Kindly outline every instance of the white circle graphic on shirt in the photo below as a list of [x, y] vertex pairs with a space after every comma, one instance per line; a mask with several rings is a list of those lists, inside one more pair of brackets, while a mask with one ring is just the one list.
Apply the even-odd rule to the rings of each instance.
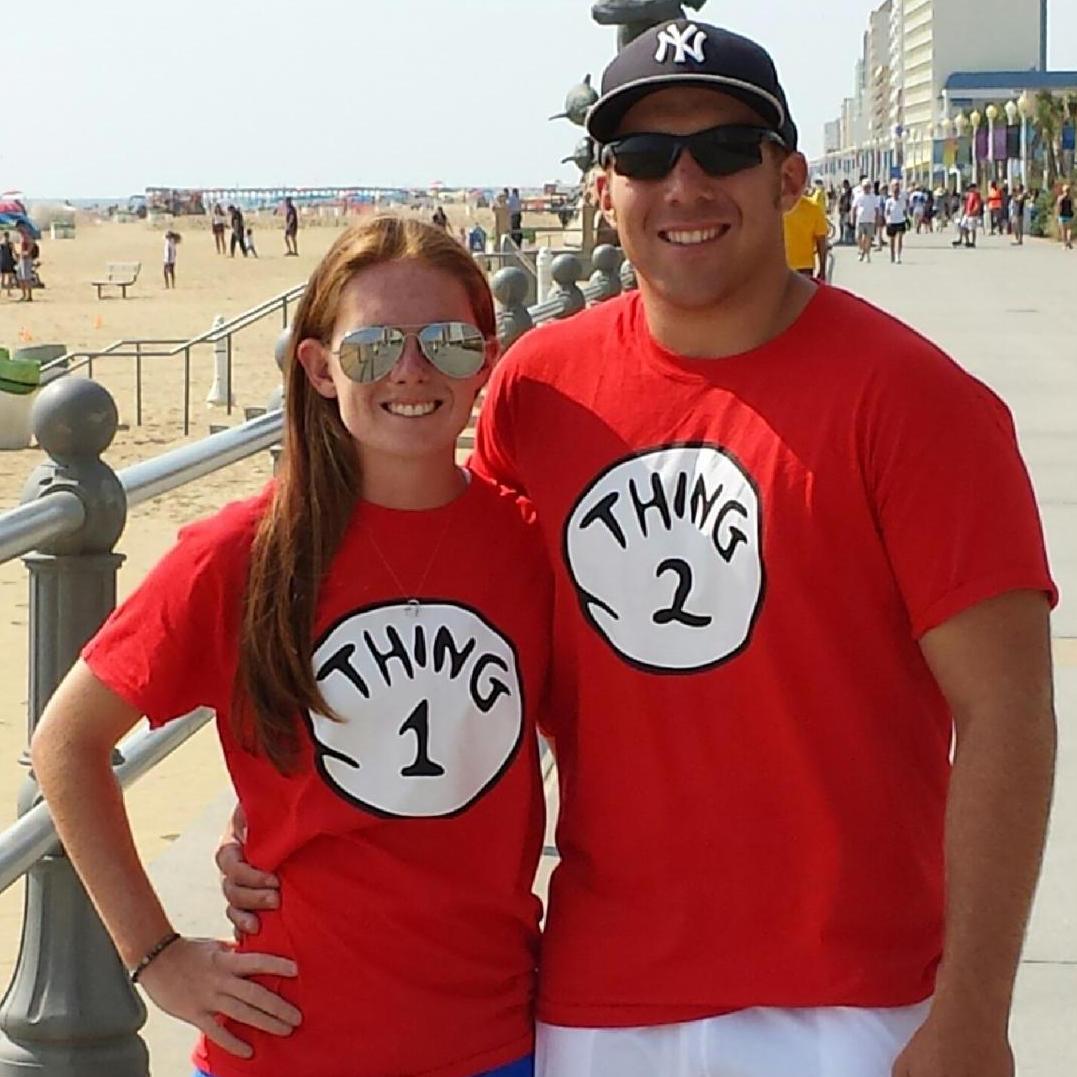
[[312, 711], [308, 715], [320, 772], [337, 793], [364, 808], [384, 815], [415, 818], [447, 816], [464, 810], [496, 783], [515, 755], [523, 729], [524, 702], [514, 645], [475, 611], [449, 602], [424, 603], [417, 615], [403, 602], [363, 608], [340, 619], [317, 643], [313, 657], [315, 676], [327, 705], [342, 721]]
[[764, 585], [759, 498], [753, 480], [729, 452], [715, 445], [694, 443], [650, 448], [614, 463], [595, 479], [577, 501], [564, 527], [564, 557], [587, 620], [627, 662], [656, 673], [692, 673], [731, 659], [745, 647], [762, 603]]

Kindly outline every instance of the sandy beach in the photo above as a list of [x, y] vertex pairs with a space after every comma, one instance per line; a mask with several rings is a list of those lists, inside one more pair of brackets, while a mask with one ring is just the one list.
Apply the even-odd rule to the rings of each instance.
[[[219, 256], [204, 218], [178, 218], [172, 222], [100, 222], [81, 214], [74, 239], [41, 239], [41, 276], [46, 285], [29, 305], [0, 293], [0, 346], [13, 351], [23, 343], [66, 345], [69, 350], [101, 349], [122, 338], [189, 339], [209, 329], [218, 314], [230, 318], [304, 281], [341, 230], [340, 224], [305, 222], [299, 234], [299, 257], [286, 257], [279, 220], [250, 215], [259, 258]], [[212, 347], [203, 345], [192, 352], [190, 437], [183, 438], [183, 357], [144, 360], [142, 426], [136, 426], [134, 359], [109, 357], [94, 363], [94, 378], [115, 396], [122, 426], [105, 458], [116, 470], [208, 434], [210, 423], [240, 423], [246, 406], [263, 406], [280, 381], [272, 351], [282, 326], [279, 312], [236, 335], [233, 350], [233, 413], [204, 403], [214, 377]], [[129, 810], [143, 857], [152, 862], [227, 783], [213, 728], [207, 727], [128, 793]], [[178, 528], [260, 488], [272, 473], [269, 454], [263, 453], [133, 510], [117, 550], [127, 558], [119, 575], [119, 596], [128, 593], [172, 543]], [[0, 565], [0, 759], [0, 827], [14, 821], [17, 791], [27, 772], [19, 761], [26, 745], [27, 699], [28, 599], [26, 571], [21, 561]], [[44, 455], [33, 449], [0, 452], [0, 513], [18, 503], [27, 477]], [[17, 951], [23, 888], [17, 884], [0, 896], [0, 977], [5, 983]], [[99, 301], [90, 281], [101, 278], [107, 262], [141, 261], [143, 270], [124, 301], [115, 290]], [[181, 232], [174, 291], [165, 291], [162, 278], [163, 238], [167, 226]], [[473, 219], [465, 206], [447, 206], [454, 229]], [[492, 228], [489, 212], [479, 209], [484, 227]]]

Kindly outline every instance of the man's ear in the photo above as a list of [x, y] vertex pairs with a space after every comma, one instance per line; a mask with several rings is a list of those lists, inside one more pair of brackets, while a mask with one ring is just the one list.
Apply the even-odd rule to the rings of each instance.
[[609, 222], [615, 226], [616, 212], [613, 205], [611, 194], [611, 183], [609, 174], [607, 170], [603, 169], [596, 173], [594, 180], [596, 200], [598, 207]]
[[787, 212], [796, 206], [807, 185], [808, 173], [808, 166], [805, 157], [799, 151], [788, 154], [782, 162], [780, 167], [781, 183], [780, 204], [783, 212]]
[[296, 351], [296, 358], [302, 367], [311, 385], [318, 394], [328, 398], [335, 398], [337, 394], [336, 386], [332, 378], [328, 350], [319, 340], [312, 338], [305, 338], [299, 344]]

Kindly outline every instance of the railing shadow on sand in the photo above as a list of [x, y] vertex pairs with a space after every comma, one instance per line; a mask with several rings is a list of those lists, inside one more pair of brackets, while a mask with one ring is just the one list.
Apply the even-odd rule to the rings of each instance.
[[[116, 403], [106, 390], [90, 379], [62, 377], [48, 383], [34, 403], [33, 428], [47, 459], [31, 473], [21, 505], [0, 515], [0, 564], [21, 556], [27, 568], [30, 598], [28, 736], [32, 735], [49, 698], [88, 641], [115, 606], [117, 573], [123, 558], [113, 551], [123, 534], [129, 509], [267, 449], [279, 451], [284, 426], [279, 392], [265, 414], [115, 473], [102, 459], [120, 424]], [[30, 772], [18, 797], [19, 820], [0, 835], [0, 892], [27, 876], [21, 943], [13, 977], [0, 1006], [0, 1077], [149, 1077], [149, 1052], [140, 1034], [147, 1012], [56, 836], [54, 824]], [[635, 285], [632, 270], [613, 247], [594, 251], [592, 275], [581, 288], [584, 266], [575, 254], [558, 255], [552, 266], [554, 288], [546, 302], [528, 308], [521, 303], [528, 284], [523, 268], [502, 268], [491, 281], [498, 304], [499, 337], [506, 348], [536, 324], [569, 316]], [[120, 743], [113, 758], [116, 780], [124, 788], [148, 772], [214, 716], [202, 708], [156, 731], [137, 730]], [[544, 754], [544, 769], [552, 767], [552, 757]]]

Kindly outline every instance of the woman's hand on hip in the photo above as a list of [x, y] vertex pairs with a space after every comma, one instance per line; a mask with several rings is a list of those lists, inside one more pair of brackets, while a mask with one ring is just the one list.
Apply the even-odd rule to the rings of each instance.
[[142, 973], [139, 982], [156, 1005], [165, 1012], [198, 1028], [209, 1039], [230, 1053], [247, 1059], [252, 1056], [252, 1048], [228, 1030], [218, 1019], [223, 1016], [273, 1035], [286, 1037], [300, 1024], [301, 1015], [295, 1007], [273, 992], [248, 978], [257, 975], [292, 978], [298, 974], [297, 966], [289, 959], [267, 954], [237, 952], [226, 942], [210, 939], [181, 938], [159, 955]]

